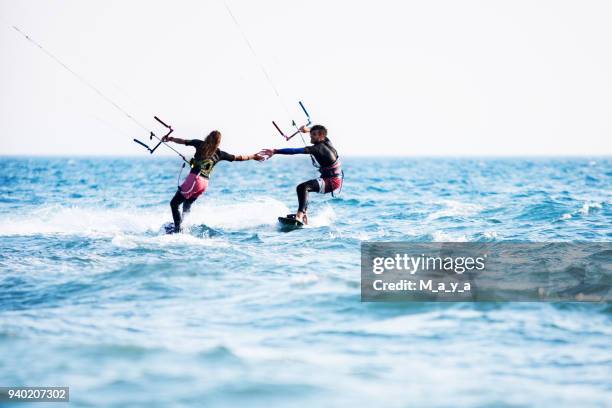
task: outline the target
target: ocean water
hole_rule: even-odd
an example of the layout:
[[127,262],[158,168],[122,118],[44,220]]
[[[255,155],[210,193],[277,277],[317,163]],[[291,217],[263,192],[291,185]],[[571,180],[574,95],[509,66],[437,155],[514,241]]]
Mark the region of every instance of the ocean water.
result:
[[145,157],[135,158],[0,158],[0,386],[70,386],[71,406],[141,407],[195,406],[218,407],[291,407],[534,406],[602,407],[612,405],[612,308],[608,304],[547,303],[360,303],[360,244],[364,241],[612,241],[612,159],[449,159],[345,158],[346,181],[340,198],[311,194],[310,227],[289,232],[279,231],[275,217],[296,211],[295,184],[316,174],[305,157],[275,157],[266,163],[219,163],[206,194],[195,203],[184,234],[163,235],[162,225],[171,220],[168,203],[175,191],[179,162],[174,158]]

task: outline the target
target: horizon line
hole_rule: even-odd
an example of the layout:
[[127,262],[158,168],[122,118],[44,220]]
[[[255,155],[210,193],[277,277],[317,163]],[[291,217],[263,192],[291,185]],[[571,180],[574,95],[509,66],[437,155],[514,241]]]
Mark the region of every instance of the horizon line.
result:
[[[345,158],[399,158],[415,159],[426,158],[485,159],[505,159],[540,158],[557,158],[588,159],[597,158],[612,159],[612,153],[605,153],[601,154],[570,155],[560,154],[526,154],[508,155],[498,154],[480,155],[476,154],[472,155],[454,155],[450,154],[430,155],[426,154],[420,155],[410,154],[406,155],[390,154],[374,154],[370,155],[362,154],[346,154],[341,156]],[[0,158],[103,158],[126,158],[137,159],[151,157],[151,155],[125,154],[92,154],[88,153],[66,154],[59,154],[53,153],[45,154],[33,153],[35,154],[17,153],[0,153]],[[154,155],[158,158],[175,158],[175,155],[167,154]]]

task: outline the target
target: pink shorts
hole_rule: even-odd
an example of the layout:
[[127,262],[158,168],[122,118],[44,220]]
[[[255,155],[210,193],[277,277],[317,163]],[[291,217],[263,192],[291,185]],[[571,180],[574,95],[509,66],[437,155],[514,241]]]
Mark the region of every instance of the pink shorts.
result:
[[342,181],[343,181],[341,177],[331,177],[327,178],[320,178],[316,180],[319,182],[320,189],[319,187],[319,193],[324,194],[334,192],[338,190],[342,187]]
[[187,199],[197,198],[203,193],[205,192],[208,185],[208,179],[201,176],[197,173],[189,173],[189,174],[183,183],[180,187],[181,194]]

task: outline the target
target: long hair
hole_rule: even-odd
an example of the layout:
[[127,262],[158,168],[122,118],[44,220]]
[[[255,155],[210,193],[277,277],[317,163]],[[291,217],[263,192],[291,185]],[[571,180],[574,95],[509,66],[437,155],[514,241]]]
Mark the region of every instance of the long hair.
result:
[[218,130],[214,130],[209,133],[209,135],[205,138],[203,147],[202,152],[203,157],[208,158],[212,156],[218,148],[220,144],[221,140],[221,134]]

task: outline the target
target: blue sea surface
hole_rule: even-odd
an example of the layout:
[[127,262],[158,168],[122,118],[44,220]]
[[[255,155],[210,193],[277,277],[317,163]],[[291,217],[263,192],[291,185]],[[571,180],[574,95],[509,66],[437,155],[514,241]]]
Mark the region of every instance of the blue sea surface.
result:
[[612,406],[612,307],[608,304],[562,303],[360,303],[360,246],[363,241],[457,242],[542,241],[612,241],[612,158],[573,159],[477,159],[345,158],[346,185],[338,198],[311,193],[310,226],[285,233],[277,225],[277,216],[296,211],[295,185],[316,175],[307,157],[276,157],[264,163],[219,163],[213,174],[207,193],[194,204],[183,234],[164,235],[162,225],[171,220],[169,202],[176,190],[179,163],[175,158],[151,157],[134,158],[0,158],[0,386],[70,386],[70,407],[147,407],[285,407],[540,406],[595,407]]

